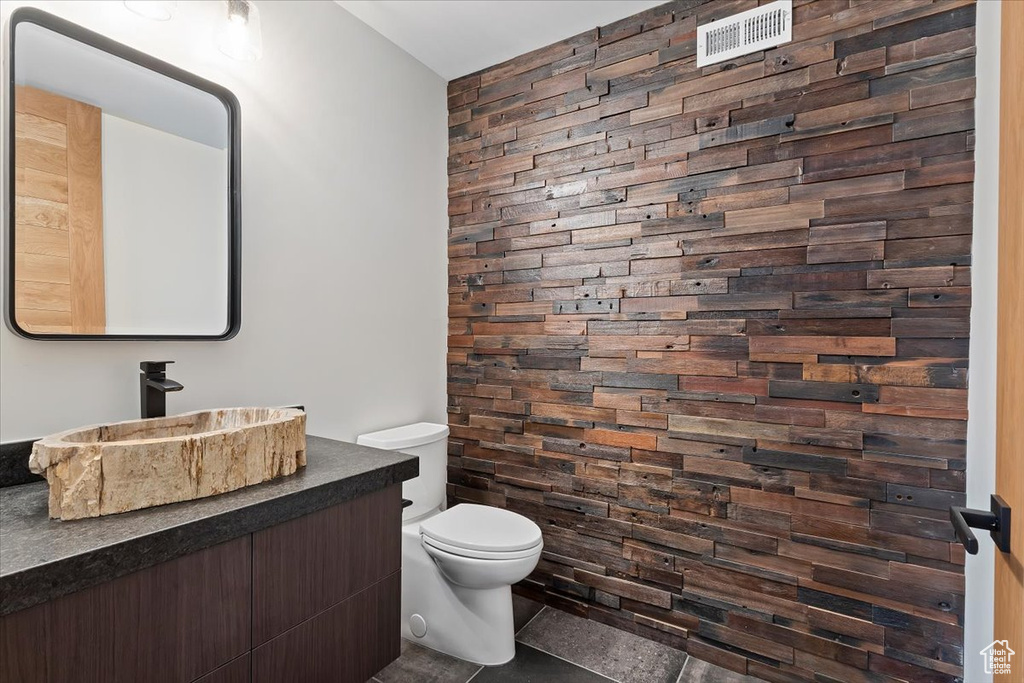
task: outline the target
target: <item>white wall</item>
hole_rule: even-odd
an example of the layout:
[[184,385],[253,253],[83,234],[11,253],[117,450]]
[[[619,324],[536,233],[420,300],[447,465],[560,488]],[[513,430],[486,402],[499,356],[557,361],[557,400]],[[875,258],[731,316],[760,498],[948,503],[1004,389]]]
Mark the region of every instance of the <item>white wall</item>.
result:
[[[996,328],[997,316],[999,105],[1000,43],[1000,2],[978,2],[977,8],[976,44],[977,48],[976,135],[972,267],[972,293],[967,450],[967,502],[971,508],[989,509],[989,495],[995,491],[996,399]],[[967,556],[964,663],[964,681],[971,683],[984,683],[992,680],[991,674],[985,674],[980,650],[993,641],[994,565],[994,546],[987,534],[979,534],[979,555]]]
[[[0,328],[0,439],[5,441],[38,436],[77,425],[138,416],[138,361],[175,359],[168,375],[187,387],[167,399],[170,412],[216,406],[306,404],[310,433],[351,440],[358,433],[414,420],[445,420],[446,248],[446,101],[444,80],[331,2],[261,2],[264,59],[253,63],[234,62],[216,51],[214,38],[223,3],[178,3],[176,17],[168,22],[150,22],[127,11],[120,2],[38,2],[39,6],[230,88],[241,102],[243,212],[243,313],[241,334],[229,342],[45,342],[24,340]],[[3,2],[6,62],[6,20],[17,2]]]
[[102,122],[103,233],[106,334],[222,334],[228,327],[227,307],[229,274],[228,151],[103,113]]

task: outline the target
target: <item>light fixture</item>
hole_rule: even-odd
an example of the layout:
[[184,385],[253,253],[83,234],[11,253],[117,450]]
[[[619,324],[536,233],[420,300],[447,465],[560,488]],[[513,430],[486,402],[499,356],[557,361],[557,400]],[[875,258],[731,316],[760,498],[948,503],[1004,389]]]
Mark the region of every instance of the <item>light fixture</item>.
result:
[[166,21],[172,18],[177,5],[177,1],[161,0],[124,0],[124,6],[130,11],[148,19],[159,21]]
[[227,20],[218,37],[218,45],[221,52],[235,59],[243,61],[256,61],[262,56],[262,39],[261,35],[259,11],[255,4],[249,0],[227,0]]

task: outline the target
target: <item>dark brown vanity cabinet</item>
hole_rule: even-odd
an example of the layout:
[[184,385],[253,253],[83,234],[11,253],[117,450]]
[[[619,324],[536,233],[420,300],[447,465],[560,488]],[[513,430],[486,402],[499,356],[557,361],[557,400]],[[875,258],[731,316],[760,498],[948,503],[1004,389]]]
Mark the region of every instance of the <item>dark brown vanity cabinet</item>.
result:
[[400,647],[400,546],[401,508],[400,485],[387,488],[0,618],[0,683],[148,683],[339,682],[362,683],[398,656]]
[[260,683],[355,681],[361,683],[400,655],[401,498],[399,485],[253,534],[253,561],[252,681]]

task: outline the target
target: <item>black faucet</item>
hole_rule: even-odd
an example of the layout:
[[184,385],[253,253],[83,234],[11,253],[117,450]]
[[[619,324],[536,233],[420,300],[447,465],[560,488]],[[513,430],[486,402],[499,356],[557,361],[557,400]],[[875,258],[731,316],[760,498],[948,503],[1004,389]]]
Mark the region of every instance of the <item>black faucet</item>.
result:
[[141,417],[145,419],[166,416],[166,393],[179,391],[184,388],[182,384],[167,378],[165,373],[166,365],[175,361],[142,361],[140,365],[140,389]]

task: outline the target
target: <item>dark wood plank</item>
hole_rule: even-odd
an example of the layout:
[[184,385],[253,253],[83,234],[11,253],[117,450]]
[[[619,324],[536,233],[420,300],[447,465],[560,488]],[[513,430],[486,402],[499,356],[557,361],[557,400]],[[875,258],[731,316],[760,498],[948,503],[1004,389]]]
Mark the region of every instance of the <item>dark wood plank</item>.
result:
[[853,384],[826,382],[812,382],[777,380],[771,380],[769,384],[769,396],[776,397],[828,401],[835,401],[855,403],[874,403],[879,401],[879,390],[877,386],[865,384]]

